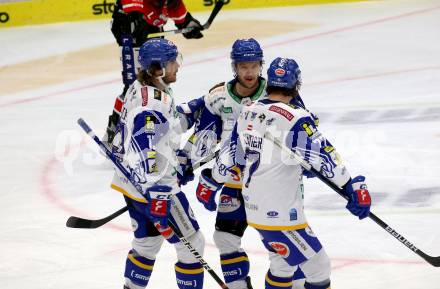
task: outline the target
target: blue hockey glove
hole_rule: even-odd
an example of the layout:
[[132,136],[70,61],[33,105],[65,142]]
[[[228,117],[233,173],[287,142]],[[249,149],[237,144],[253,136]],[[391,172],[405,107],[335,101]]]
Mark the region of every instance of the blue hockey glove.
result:
[[171,203],[171,187],[167,186],[159,185],[155,185],[146,190],[149,196],[149,200],[147,206],[149,215],[152,222],[161,235],[166,238],[168,242],[173,243],[179,242],[179,238],[175,234],[173,230],[168,226],[168,219],[170,215]]
[[211,211],[215,211],[217,207],[215,202],[215,198],[217,191],[223,186],[214,180],[213,181],[211,169],[203,169],[199,179],[199,183],[197,187],[196,194],[198,201],[202,203],[207,210]]
[[184,115],[188,123],[188,125],[187,129],[190,129],[193,125],[200,115],[202,110],[205,106],[204,96],[201,97],[197,98],[196,98],[192,100],[187,103],[183,103],[179,105],[176,106],[176,109],[179,113]]
[[367,186],[365,182],[365,176],[358,176],[349,181],[344,187],[345,194],[349,197],[349,200],[346,207],[352,214],[362,219],[368,217],[370,211],[371,203],[371,198]]
[[167,224],[170,213],[171,191],[171,187],[167,186],[160,185],[156,185],[146,189],[149,197],[147,206],[149,215],[151,220],[155,225],[158,224],[164,228],[169,226]]
[[182,150],[177,150],[176,154],[179,162],[180,168],[180,170],[178,170],[177,175],[179,182],[180,185],[185,185],[189,182],[193,180],[194,180],[194,176],[193,171],[191,159],[189,157],[186,151]]
[[314,178],[316,177],[315,174],[303,168],[303,175],[308,178]]

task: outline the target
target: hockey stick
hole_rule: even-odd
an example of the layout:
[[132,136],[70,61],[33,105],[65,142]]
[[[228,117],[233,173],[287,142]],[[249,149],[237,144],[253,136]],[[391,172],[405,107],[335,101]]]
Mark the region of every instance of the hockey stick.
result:
[[[108,216],[104,218],[95,220],[82,218],[75,216],[70,216],[66,222],[66,226],[71,228],[86,229],[94,229],[102,226],[111,221],[120,215],[127,211],[128,207],[126,206]],[[212,160],[212,159],[216,158],[219,153],[218,149],[214,154],[208,156],[199,162],[194,165],[194,166],[187,171],[190,173],[195,170],[201,167]]]
[[94,220],[90,219],[86,219],[79,217],[73,216],[69,217],[66,223],[66,226],[70,228],[75,228],[94,229],[100,227],[114,219],[128,210],[128,206],[126,206],[106,217],[101,219]]
[[[113,163],[138,191],[138,192],[142,194],[142,189],[130,175],[130,174],[107,148],[101,141],[84,120],[80,118],[78,119],[78,123],[81,127],[98,145],[101,149],[108,157]],[[168,224],[182,243],[182,244],[186,246],[187,248],[199,262],[208,273],[209,273],[222,289],[228,289],[228,287],[212,269],[200,254],[182,234],[178,228],[173,223],[168,220]]]
[[[264,136],[267,139],[271,141],[278,147],[282,150],[288,153],[306,170],[311,172],[318,178],[346,200],[349,200],[349,197],[344,194],[343,190],[336,185],[328,179],[315,169],[307,162],[298,153],[291,150],[283,144],[282,144],[280,140],[275,138],[267,131]],[[368,217],[372,220],[386,231],[392,236],[426,261],[430,264],[436,267],[440,267],[440,256],[436,257],[430,256],[425,253],[419,249],[412,243],[403,236],[396,231],[374,214],[370,212]]]
[[[220,11],[224,4],[224,0],[217,0],[217,1],[208,19],[205,24],[202,25],[203,29],[204,30],[208,29],[217,15]],[[146,37],[151,38],[159,37],[163,36],[176,34],[185,33],[192,31],[195,27],[188,27],[187,28],[172,30],[153,33],[150,34]]]

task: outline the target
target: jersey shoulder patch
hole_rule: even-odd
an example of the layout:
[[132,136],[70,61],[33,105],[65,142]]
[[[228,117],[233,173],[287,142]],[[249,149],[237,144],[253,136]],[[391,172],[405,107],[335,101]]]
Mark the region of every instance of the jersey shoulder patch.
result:
[[294,117],[294,115],[286,109],[283,108],[277,105],[273,104],[271,104],[268,110],[278,114],[282,116],[288,120],[291,121]]

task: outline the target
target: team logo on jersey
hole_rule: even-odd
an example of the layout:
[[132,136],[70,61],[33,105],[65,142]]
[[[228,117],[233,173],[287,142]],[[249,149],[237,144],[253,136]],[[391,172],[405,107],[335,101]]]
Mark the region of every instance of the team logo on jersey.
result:
[[149,115],[145,117],[145,128],[146,132],[147,132],[151,133],[155,131],[155,117]]
[[316,132],[316,128],[309,123],[307,122],[305,122],[301,124],[302,129],[306,132],[309,137],[310,137]]
[[268,218],[278,218],[279,213],[275,211],[268,211],[266,214]]
[[279,114],[286,118],[286,119],[290,121],[291,120],[294,118],[293,114],[292,114],[286,110],[282,108],[275,105],[271,105],[273,106],[270,106],[269,110]]
[[162,94],[159,90],[155,89],[154,90],[154,99],[159,100],[161,100],[161,94]]
[[286,72],[285,70],[281,68],[277,68],[275,71],[275,75],[278,77],[282,77],[284,76]]
[[148,91],[147,87],[143,87],[141,88],[142,102],[142,106],[146,106],[148,103]]
[[275,119],[276,118],[271,118],[266,120],[266,125],[270,126],[273,122]]
[[297,220],[297,210],[295,208],[291,208],[289,211],[289,215],[290,221],[292,221]]
[[241,203],[240,202],[237,198],[232,198],[231,196],[223,195],[220,197],[220,201],[218,211],[222,213],[229,213],[235,211],[239,208]]
[[270,242],[268,243],[275,252],[285,258],[289,256],[290,254],[290,250],[288,246],[284,243],[278,242]]
[[222,109],[223,113],[232,113],[233,111],[232,112],[232,107],[223,107]]
[[266,117],[264,113],[263,113],[259,115],[258,118],[260,121],[261,124],[266,118]]

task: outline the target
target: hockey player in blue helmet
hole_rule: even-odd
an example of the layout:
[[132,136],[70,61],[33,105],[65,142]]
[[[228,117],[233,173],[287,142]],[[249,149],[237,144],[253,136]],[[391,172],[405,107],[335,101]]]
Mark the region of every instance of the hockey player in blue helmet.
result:
[[[264,61],[261,46],[254,38],[248,39],[238,39],[233,43],[230,55],[232,71],[234,76],[232,80],[217,84],[202,98],[205,104],[196,120],[194,133],[180,152],[180,161],[189,167],[201,159],[213,154],[217,145],[227,140],[242,107],[264,97],[265,93],[266,80],[261,76]],[[204,169],[196,193],[198,199],[209,211],[217,211],[214,238],[215,243],[220,253],[220,261],[226,283],[230,289],[239,289],[252,288],[249,276],[249,262],[248,257],[241,246],[241,239],[247,226],[241,191],[241,180],[238,175],[230,175],[229,181],[222,188],[211,185],[204,179],[209,179],[211,169]],[[180,105],[176,108],[181,112],[190,115],[195,111],[191,106],[195,99],[190,102]],[[215,192],[221,190],[218,209],[214,200]],[[193,175],[185,175],[181,180],[182,184],[193,179]]]
[[[299,154],[318,171],[326,170],[325,176],[337,186],[343,188],[348,200],[346,208],[354,215],[361,219],[368,217],[371,204],[371,199],[363,175],[351,178],[349,172],[340,160],[335,148],[318,130],[313,117],[310,112],[295,104],[294,99],[298,97],[301,83],[301,73],[297,63],[293,59],[283,58],[276,58],[267,70],[267,97],[243,108],[230,137],[228,152],[220,155],[212,169],[212,179],[218,184],[229,182],[224,172],[238,167],[242,173],[243,183],[242,192],[247,224],[257,230],[269,254],[270,266],[265,278],[265,289],[303,288],[308,289],[330,289],[330,260],[320,242],[308,224],[304,211],[303,188],[303,170],[301,166],[288,157],[283,149],[268,139],[267,133],[278,139],[277,143]],[[299,266],[306,276],[303,287],[296,287],[294,274]]]
[[141,70],[138,76],[138,80],[145,82],[145,84],[154,84],[154,86],[162,90],[168,89],[169,84],[175,82],[177,79],[177,73],[182,61],[182,57],[177,48],[171,41],[160,38],[153,38],[145,43],[141,48],[139,52],[138,61],[141,66]]
[[[184,147],[179,153],[179,160],[183,166],[191,167],[191,165],[208,156],[214,154],[216,147],[221,147],[228,139],[235,122],[241,111],[242,107],[265,97],[266,80],[261,76],[264,62],[263,51],[259,43],[254,38],[248,39],[238,39],[233,43],[230,55],[233,79],[216,85],[202,98],[205,104],[196,119],[194,132]],[[217,185],[210,178],[210,168],[202,171],[196,193],[197,198],[207,210],[217,212],[214,236],[214,241],[220,252],[220,260],[225,280],[229,288],[234,289],[252,288],[249,275],[249,259],[241,245],[241,239],[247,227],[243,198],[241,194],[242,181],[239,172],[234,174],[228,174],[228,180],[223,186]],[[180,112],[189,115],[194,115],[194,104],[197,99],[176,107]],[[184,175],[181,179],[181,183],[184,184],[193,179],[193,175]],[[215,199],[217,191],[220,191],[218,209]]]
[[174,245],[177,253],[177,262],[174,266],[178,288],[183,289],[203,289],[203,267],[180,241],[167,223],[172,221],[196,250],[202,255],[204,248],[204,238],[185,196],[181,191],[175,169],[178,164],[176,152],[180,144],[180,135],[189,127],[185,117],[180,118],[175,109],[173,97],[169,85],[176,81],[180,57],[176,46],[168,40],[155,38],[146,42],[140,47],[139,62],[142,68],[137,79],[128,89],[122,109],[121,120],[117,128],[112,150],[137,182],[143,193],[138,192],[122,174],[115,173],[111,186],[115,190],[122,193],[127,204],[134,231],[134,239],[126,260],[124,289],[142,289],[147,286],[152,273],[156,257],[164,240]]

